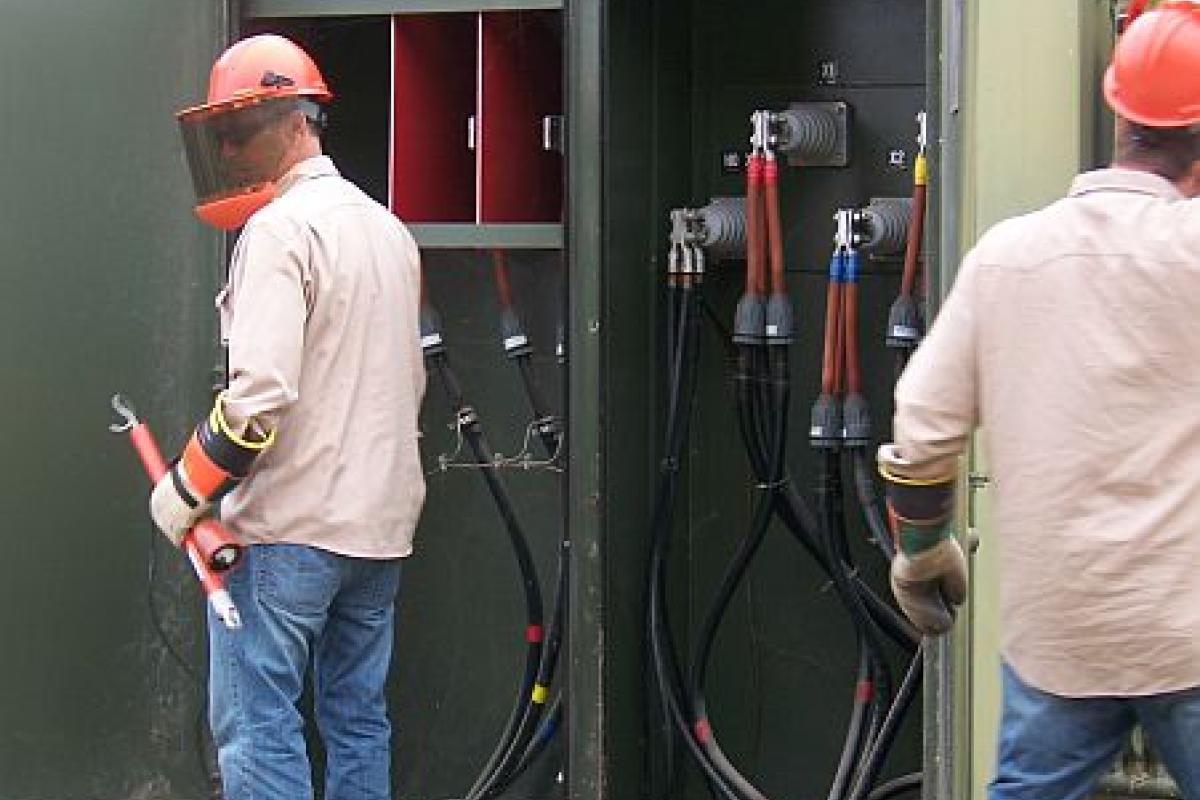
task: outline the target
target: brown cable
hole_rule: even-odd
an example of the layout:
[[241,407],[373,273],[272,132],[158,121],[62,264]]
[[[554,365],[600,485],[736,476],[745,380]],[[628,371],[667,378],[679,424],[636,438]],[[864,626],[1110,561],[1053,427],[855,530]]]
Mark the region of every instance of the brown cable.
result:
[[837,318],[834,336],[833,377],[831,394],[843,394],[845,387],[845,327],[842,322],[843,300],[846,288],[845,284],[839,281],[837,292]]
[[828,282],[826,298],[826,312],[822,369],[822,394],[833,394],[838,387],[839,338],[841,302],[839,278],[831,274]]
[[761,208],[762,180],[761,156],[752,153],[747,160],[746,177],[746,233],[747,255],[746,294],[762,296],[764,286],[762,257],[763,247]]
[[848,394],[861,394],[861,376],[858,339],[858,281],[847,281],[843,288],[843,324],[844,360],[846,372],[846,390]]
[[786,295],[787,291],[784,276],[784,265],[779,192],[779,174],[778,163],[774,157],[768,157],[765,162],[764,175],[764,188],[765,224],[768,244],[770,271],[770,290],[773,295]]
[[922,240],[926,201],[927,187],[923,180],[914,181],[912,200],[912,206],[907,233],[901,288],[900,293],[905,296],[912,296],[916,284],[920,249]]
[[491,252],[493,264],[493,269],[498,298],[501,307],[506,310],[512,308],[512,295],[505,260],[504,250],[493,248]]

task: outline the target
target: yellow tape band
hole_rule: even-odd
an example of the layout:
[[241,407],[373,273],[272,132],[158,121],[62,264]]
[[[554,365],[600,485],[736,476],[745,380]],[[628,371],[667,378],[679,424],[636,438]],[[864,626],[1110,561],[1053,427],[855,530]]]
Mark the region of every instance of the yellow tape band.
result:
[[546,702],[548,695],[548,687],[541,684],[535,684],[532,691],[531,699],[533,703],[541,705]]
[[886,480],[892,483],[907,486],[936,486],[954,482],[955,479],[953,475],[949,475],[932,479],[920,479],[901,477],[890,470],[884,465],[879,463],[878,468],[879,474]]
[[223,410],[224,397],[226,393],[223,391],[217,395],[210,418],[210,425],[239,446],[246,449],[259,451],[264,450],[274,442],[275,434],[273,429],[264,440],[257,442],[251,441],[233,432],[227,422]]
[[925,153],[918,153],[914,162],[914,185],[919,186],[923,186],[927,185],[928,179],[928,162]]

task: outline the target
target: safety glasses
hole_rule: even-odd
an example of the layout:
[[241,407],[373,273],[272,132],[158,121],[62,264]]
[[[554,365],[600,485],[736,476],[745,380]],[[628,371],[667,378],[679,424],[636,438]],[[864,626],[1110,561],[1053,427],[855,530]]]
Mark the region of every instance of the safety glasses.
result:
[[218,143],[239,147],[243,146],[268,127],[286,116],[295,107],[293,102],[268,102],[215,115],[210,119],[211,131]]

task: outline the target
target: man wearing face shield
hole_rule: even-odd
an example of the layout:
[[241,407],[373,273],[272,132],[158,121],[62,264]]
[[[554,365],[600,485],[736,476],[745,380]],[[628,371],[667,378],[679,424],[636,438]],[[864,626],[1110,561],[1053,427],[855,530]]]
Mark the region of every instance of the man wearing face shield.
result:
[[343,178],[321,148],[322,107],[332,96],[316,66],[304,51],[283,37],[266,35],[240,41],[220,56],[212,69],[207,103],[180,112],[179,119],[202,221],[225,230],[242,228],[231,258],[228,282],[216,299],[227,346],[229,381],[165,478],[154,487],[149,504],[154,521],[173,543],[220,500],[222,520],[247,546],[242,566],[228,575],[227,587],[243,618],[243,629],[232,631],[210,618],[210,718],[228,800],[299,800],[314,797],[298,704],[307,675],[313,678],[315,714],[327,758],[324,796],[330,800],[389,798],[390,731],[383,692],[391,654],[401,558],[409,555],[425,489],[417,451],[417,413],[426,382],[418,339],[419,257],[414,241],[396,217]]

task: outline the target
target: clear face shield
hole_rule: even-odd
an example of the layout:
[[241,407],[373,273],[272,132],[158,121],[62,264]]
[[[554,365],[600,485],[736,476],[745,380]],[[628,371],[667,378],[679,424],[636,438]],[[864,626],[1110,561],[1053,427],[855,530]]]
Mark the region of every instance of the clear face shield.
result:
[[294,98],[264,100],[241,106],[190,109],[180,113],[178,119],[197,200],[195,211],[202,220],[216,227],[229,230],[239,227],[255,212],[273,199],[275,173],[287,146],[276,124],[303,105],[316,105]]

